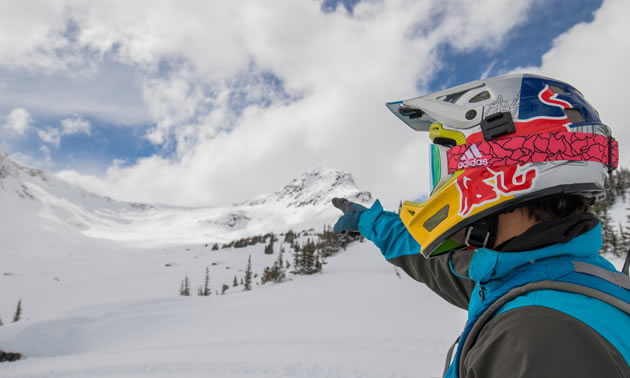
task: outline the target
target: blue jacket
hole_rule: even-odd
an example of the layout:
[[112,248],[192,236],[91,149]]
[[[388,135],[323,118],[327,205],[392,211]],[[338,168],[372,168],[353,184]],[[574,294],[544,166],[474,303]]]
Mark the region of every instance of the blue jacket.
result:
[[[585,262],[610,271],[616,271],[612,264],[598,254],[602,244],[601,225],[597,226],[567,242],[525,252],[499,252],[485,248],[477,249],[473,252],[468,266],[467,277],[463,277],[454,271],[451,259],[457,252],[447,257],[451,274],[466,279],[470,279],[474,284],[468,305],[468,321],[461,338],[454,359],[447,372],[447,377],[457,377],[459,360],[466,337],[484,311],[496,300],[514,288],[521,287],[530,283],[549,280],[570,282],[593,287],[630,302],[630,291],[608,283],[597,278],[573,272],[573,261]],[[497,316],[508,311],[529,306],[540,306],[558,311],[577,319],[594,330],[606,339],[625,359],[626,364],[630,364],[630,315],[604,302],[584,295],[555,290],[537,290],[517,297],[503,305],[493,316]],[[393,261],[419,254],[420,247],[407,231],[397,214],[383,211],[378,200],[373,206],[362,214],[359,223],[359,231],[378,246],[387,260]],[[422,281],[425,277],[413,277]]]

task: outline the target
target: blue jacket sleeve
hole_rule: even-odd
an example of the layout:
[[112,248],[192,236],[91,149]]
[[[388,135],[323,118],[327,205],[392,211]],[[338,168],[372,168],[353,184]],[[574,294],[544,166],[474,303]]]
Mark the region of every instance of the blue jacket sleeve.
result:
[[398,214],[392,212],[384,211],[379,201],[376,201],[372,207],[361,214],[358,225],[360,233],[376,245],[388,262],[402,269],[412,278],[427,285],[433,291],[449,302],[463,309],[467,308],[475,282],[466,278],[468,266],[472,257],[473,250],[464,250],[457,253],[446,253],[427,260],[420,252],[420,245],[407,230]]
[[378,200],[370,208],[362,213],[358,224],[359,232],[366,238],[373,242],[381,251],[384,257],[388,260],[402,256],[420,253],[420,245],[407,230],[398,214],[383,210],[382,206]]

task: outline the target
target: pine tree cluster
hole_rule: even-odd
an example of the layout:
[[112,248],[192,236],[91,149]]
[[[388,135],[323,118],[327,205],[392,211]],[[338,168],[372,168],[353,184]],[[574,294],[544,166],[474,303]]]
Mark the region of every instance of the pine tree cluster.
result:
[[179,293],[180,296],[190,296],[190,285],[189,280],[187,275],[186,275],[184,280],[181,281]]
[[606,198],[592,206],[592,212],[599,218],[602,228],[603,246],[599,253],[612,253],[620,256],[624,256],[630,246],[630,214],[626,215],[626,219],[612,219],[610,212],[612,206],[620,199],[625,203],[627,194],[626,189],[630,187],[630,171],[625,168],[619,168],[606,177]]
[[294,257],[293,269],[292,273],[297,274],[312,274],[321,272],[326,262],[326,258],[345,248],[352,242],[363,238],[359,236],[352,236],[348,234],[339,234],[332,232],[332,226],[325,226],[323,232],[314,235],[313,240],[309,237],[304,244],[299,245],[296,240],[293,241]]
[[[273,233],[243,238],[222,246],[222,248],[241,248],[262,243],[266,244],[263,250],[264,254],[272,254],[279,250],[278,257],[272,265],[264,268],[258,284],[264,284],[270,282],[278,283],[284,281],[289,273],[300,275],[308,275],[321,272],[326,262],[326,258],[347,247],[351,242],[363,239],[359,237],[332,233],[332,226],[325,226],[322,232],[316,233],[314,229],[307,230],[297,233],[291,230],[283,234],[284,238],[279,247],[275,245],[281,239]],[[224,294],[231,287],[243,286],[244,291],[252,290],[253,284],[258,275],[252,271],[251,255],[249,255],[246,269],[242,277],[235,276],[231,285],[223,284],[220,291],[216,289],[216,294]],[[198,296],[210,296],[212,292],[210,285],[210,269],[206,266],[204,284],[196,289]],[[180,283],[179,296],[191,296],[191,284],[188,275]],[[285,247],[289,248],[289,252],[293,251],[293,265],[285,257]],[[215,243],[211,249],[216,250],[220,247]],[[306,239],[303,243],[299,241]]]
[[230,248],[244,248],[250,246],[256,245],[257,244],[266,243],[266,240],[271,237],[275,237],[273,233],[266,233],[268,234],[247,237],[221,245],[223,249]]
[[286,266],[283,258],[284,250],[285,249],[281,248],[277,259],[271,267],[265,267],[261,279],[261,284],[264,284],[268,282],[282,282],[286,277],[286,271],[288,268],[288,263]]

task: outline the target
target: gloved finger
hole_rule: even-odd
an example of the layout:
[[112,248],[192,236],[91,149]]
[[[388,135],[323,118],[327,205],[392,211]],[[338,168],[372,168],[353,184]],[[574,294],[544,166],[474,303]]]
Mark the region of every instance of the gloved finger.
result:
[[353,207],[351,202],[344,198],[333,198],[332,200],[333,206],[337,208],[345,213],[348,212],[352,212],[356,211]]

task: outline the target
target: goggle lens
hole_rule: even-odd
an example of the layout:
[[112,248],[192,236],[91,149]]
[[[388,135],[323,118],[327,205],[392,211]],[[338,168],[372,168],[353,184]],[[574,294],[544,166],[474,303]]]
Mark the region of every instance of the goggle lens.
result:
[[435,144],[430,144],[430,160],[431,180],[430,185],[431,183],[430,191],[433,192],[439,182],[441,178],[441,163],[439,146]]
[[430,144],[430,154],[431,186],[430,191],[432,193],[446,183],[452,176],[448,172],[448,167],[447,152],[449,147],[436,144]]

